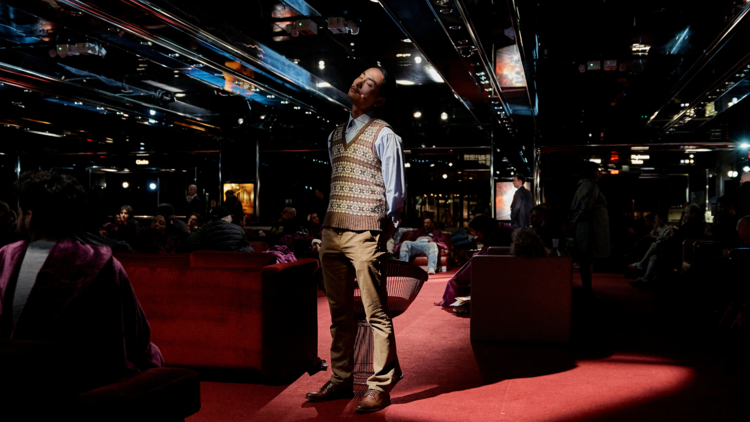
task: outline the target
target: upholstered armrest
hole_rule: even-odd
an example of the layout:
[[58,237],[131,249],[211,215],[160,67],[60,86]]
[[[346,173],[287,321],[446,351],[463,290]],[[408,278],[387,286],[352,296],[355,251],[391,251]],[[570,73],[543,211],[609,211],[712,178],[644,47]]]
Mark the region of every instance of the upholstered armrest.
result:
[[181,420],[197,412],[201,408],[199,374],[191,370],[179,368],[156,368],[143,371],[114,383],[80,394],[79,401],[81,414],[93,420]]
[[317,357],[318,322],[317,315],[317,284],[312,275],[319,265],[316,259],[306,258],[295,262],[270,265],[263,268],[262,276],[262,379],[264,384],[284,384],[292,381],[307,370]]

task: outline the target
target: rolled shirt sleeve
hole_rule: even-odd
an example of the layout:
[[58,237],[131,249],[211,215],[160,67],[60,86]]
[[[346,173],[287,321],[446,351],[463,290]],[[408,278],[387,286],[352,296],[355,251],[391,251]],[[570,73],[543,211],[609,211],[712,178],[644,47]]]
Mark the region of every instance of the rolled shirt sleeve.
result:
[[382,174],[386,190],[387,210],[387,215],[391,217],[397,227],[404,204],[406,191],[402,142],[401,138],[394,133],[390,128],[387,127],[382,129],[375,143],[375,150],[382,163]]

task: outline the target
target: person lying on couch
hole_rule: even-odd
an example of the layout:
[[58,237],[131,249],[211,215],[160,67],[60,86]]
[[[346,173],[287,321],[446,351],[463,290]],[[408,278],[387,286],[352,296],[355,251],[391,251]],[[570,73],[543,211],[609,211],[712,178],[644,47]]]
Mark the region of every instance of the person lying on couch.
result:
[[437,266],[440,250],[446,250],[447,247],[441,231],[435,228],[433,222],[430,218],[423,219],[423,227],[412,233],[410,238],[416,240],[406,240],[394,247],[394,254],[399,254],[399,260],[408,262],[414,257],[424,253],[428,258],[428,274],[434,274]]
[[74,178],[47,170],[23,173],[15,185],[18,199],[18,230],[22,240],[0,248],[0,338],[55,343],[73,348],[90,369],[73,381],[82,387],[93,388],[108,384],[136,371],[165,366],[160,351],[150,340],[149,324],[122,266],[113,256],[110,247],[82,244],[72,238],[84,215],[86,191]]

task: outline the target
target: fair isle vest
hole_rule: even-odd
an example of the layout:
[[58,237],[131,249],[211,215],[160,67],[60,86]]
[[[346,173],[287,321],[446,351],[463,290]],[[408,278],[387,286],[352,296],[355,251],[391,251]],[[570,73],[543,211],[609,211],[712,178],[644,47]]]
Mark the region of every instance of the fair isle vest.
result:
[[332,174],[329,204],[323,225],[327,227],[361,231],[370,230],[381,231],[387,207],[381,161],[375,150],[375,142],[381,130],[389,125],[380,119],[371,119],[347,145],[345,137],[346,122],[334,130],[331,142]]

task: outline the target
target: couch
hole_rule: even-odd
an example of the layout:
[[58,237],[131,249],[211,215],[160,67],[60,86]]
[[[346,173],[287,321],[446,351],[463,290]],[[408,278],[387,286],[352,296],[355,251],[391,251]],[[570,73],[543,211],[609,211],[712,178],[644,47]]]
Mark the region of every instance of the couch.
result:
[[572,259],[556,257],[546,258],[525,258],[497,255],[473,256],[471,263],[471,308],[470,337],[473,341],[568,342],[570,338],[572,282]]
[[124,267],[151,326],[152,341],[160,348],[168,365],[194,368],[201,372],[241,376],[250,381],[259,380],[266,384],[283,384],[293,381],[317,361],[317,291],[313,275],[319,263],[311,258],[291,263],[276,264],[274,255],[263,253],[197,251],[190,254],[150,255],[128,253],[115,255]]
[[83,387],[87,378],[100,368],[93,367],[86,357],[86,351],[54,343],[16,340],[0,340],[0,406],[4,420],[64,420],[87,421],[183,420],[201,408],[199,373],[181,368],[159,368],[149,369],[96,388]]

